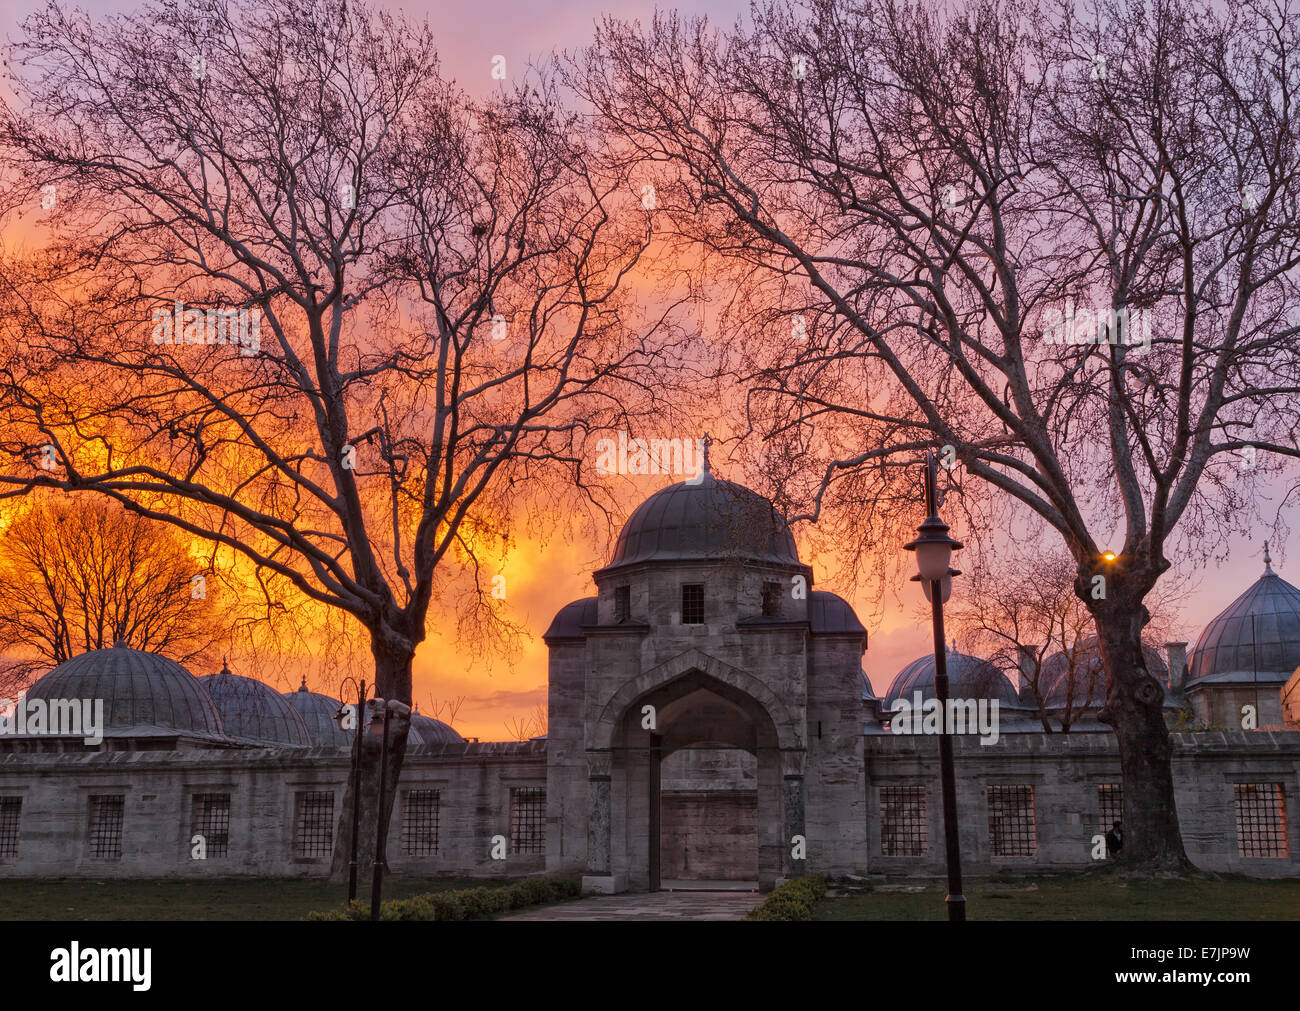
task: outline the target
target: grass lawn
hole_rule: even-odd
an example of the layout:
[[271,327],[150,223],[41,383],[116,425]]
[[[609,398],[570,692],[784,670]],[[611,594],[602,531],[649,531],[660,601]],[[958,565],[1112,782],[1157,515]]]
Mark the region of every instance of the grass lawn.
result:
[[[1300,920],[1300,880],[1264,880],[1230,876],[1213,879],[1139,881],[1090,875],[1009,881],[979,880],[965,883],[968,920]],[[943,886],[915,892],[876,889],[865,894],[823,899],[814,910],[814,920],[946,920]]]
[[[309,912],[343,907],[347,889],[320,879],[227,879],[183,880],[8,879],[0,883],[0,920],[76,920],[99,921],[130,920],[156,921],[175,920],[300,920]],[[430,879],[390,877],[384,881],[384,900],[402,898],[432,891],[508,884],[511,878],[442,878]],[[358,899],[369,900],[369,877],[358,885]]]

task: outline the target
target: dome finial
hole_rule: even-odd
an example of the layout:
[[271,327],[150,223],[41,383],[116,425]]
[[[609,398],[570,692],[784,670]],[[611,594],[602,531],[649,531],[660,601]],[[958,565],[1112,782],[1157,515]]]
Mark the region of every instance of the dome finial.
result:
[[1268,541],[1265,539],[1264,546],[1265,575],[1272,572]]
[[231,671],[228,668],[226,655],[223,655],[223,667],[220,673],[228,676],[231,675]]
[[702,440],[703,456],[702,469],[704,473],[711,473],[710,452],[710,448],[714,441],[707,431]]
[[302,680],[298,691],[303,692],[307,692],[308,690],[304,672],[302,676]]

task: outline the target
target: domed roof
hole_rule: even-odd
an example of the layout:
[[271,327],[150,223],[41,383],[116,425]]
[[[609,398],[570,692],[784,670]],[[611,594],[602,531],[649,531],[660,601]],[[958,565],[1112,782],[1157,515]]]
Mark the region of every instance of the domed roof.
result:
[[1197,641],[1190,658],[1187,682],[1188,687],[1198,682],[1249,682],[1254,680],[1282,684],[1300,664],[1300,590],[1273,572],[1265,545],[1265,573],[1205,627]]
[[646,561],[709,560],[739,560],[788,565],[800,565],[793,534],[767,499],[742,485],[718,479],[705,469],[697,482],[676,483],[653,494],[632,513],[619,535],[610,561],[603,571]]
[[[1090,636],[1076,643],[1070,650],[1054,653],[1043,662],[1040,684],[1044,691],[1044,702],[1047,707],[1064,707],[1068,700],[1072,709],[1103,705],[1108,691],[1108,681],[1097,645],[1097,636]],[[1150,646],[1143,646],[1143,654],[1148,672],[1161,682],[1167,681],[1168,667],[1158,651]]]
[[812,590],[808,596],[808,613],[811,630],[815,633],[829,634],[834,633],[866,634],[866,629],[861,623],[851,605],[836,594],[826,591]]
[[156,653],[134,650],[121,641],[112,648],[81,653],[54,668],[28,689],[27,699],[102,699],[104,703],[104,733],[111,736],[180,736],[228,742],[220,712],[199,680],[180,664]]
[[296,710],[306,725],[313,747],[350,748],[353,742],[353,736],[342,729],[334,718],[341,706],[339,701],[323,694],[310,692],[307,688],[305,679],[297,691],[283,693],[282,697]]
[[859,682],[861,690],[861,697],[864,702],[872,701],[876,701],[877,699],[869,679],[864,669],[860,669],[859,676]]
[[308,727],[295,708],[270,686],[251,678],[235,675],[223,667],[222,671],[199,679],[218,708],[228,735],[243,742],[265,745],[311,747],[312,739]]
[[418,733],[422,743],[431,746],[449,744],[458,744],[465,743],[465,739],[449,725],[439,720],[419,713],[417,704],[411,715],[411,730]]
[[[955,648],[946,654],[950,698],[999,700],[1000,705],[1013,707],[1018,705],[1018,697],[1010,680],[997,668],[985,660],[956,652]],[[934,698],[934,655],[926,655],[916,659],[904,667],[891,684],[886,694],[885,704],[888,708],[897,698],[906,698],[910,701],[915,691],[921,691],[923,699]]]
[[569,603],[558,611],[543,636],[543,640],[584,638],[583,626],[597,624],[597,615],[598,597],[587,597]]

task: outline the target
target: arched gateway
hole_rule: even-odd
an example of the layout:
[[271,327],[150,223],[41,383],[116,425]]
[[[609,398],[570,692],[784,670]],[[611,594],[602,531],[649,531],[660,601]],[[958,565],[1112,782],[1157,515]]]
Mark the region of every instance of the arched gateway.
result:
[[845,873],[860,867],[866,838],[860,669],[867,634],[850,607],[837,596],[812,590],[812,570],[800,562],[792,536],[766,499],[705,471],[698,481],[673,485],[651,496],[630,516],[608,565],[594,573],[598,596],[573,602],[558,613],[544,637],[550,650],[547,816],[549,869],[584,872],[588,887],[606,891],[658,889],[666,883],[754,881],[766,890],[780,879],[810,872]]

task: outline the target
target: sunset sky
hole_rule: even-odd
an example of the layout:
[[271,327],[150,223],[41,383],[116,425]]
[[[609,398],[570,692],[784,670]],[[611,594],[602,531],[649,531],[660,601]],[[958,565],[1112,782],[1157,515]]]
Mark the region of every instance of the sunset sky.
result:
[[[521,533],[503,571],[510,589],[504,606],[531,634],[513,665],[479,656],[480,650],[433,626],[415,661],[415,699],[426,712],[431,699],[467,698],[454,724],[462,734],[489,740],[505,739],[507,720],[524,715],[546,700],[546,648],[540,637],[556,611],[569,601],[595,592],[589,573],[607,559],[613,541],[576,541],[560,535],[544,545]],[[440,36],[440,53],[446,72],[470,93],[486,92],[494,87],[490,74],[492,57],[503,54],[512,75],[553,49],[575,49],[589,41],[593,22],[603,14],[646,19],[653,13],[653,4],[623,0],[573,0],[562,5],[539,4],[530,0],[479,0],[471,4],[389,4],[413,17],[427,16]],[[901,666],[930,649],[930,628],[917,622],[918,587],[905,581],[888,589],[881,607],[825,580],[827,568],[808,555],[802,531],[795,529],[805,560],[817,567],[820,588],[844,593],[864,617],[877,610],[884,613],[879,624],[869,628],[869,648],[863,663],[876,691],[883,691]],[[1227,543],[1229,561],[1218,568],[1194,558],[1177,560],[1182,574],[1191,577],[1178,632],[1193,643],[1202,626],[1256,579],[1262,569],[1262,530],[1254,540],[1236,539]],[[748,8],[741,0],[688,0],[680,9],[729,23]],[[1300,565],[1284,540],[1271,544],[1275,571],[1300,584]],[[624,508],[629,512],[639,501],[675,479],[635,476]],[[0,11],[0,32],[11,38],[30,3],[21,1]],[[130,8],[133,4],[94,0],[79,5],[98,15]],[[739,469],[715,455],[715,474],[739,479]],[[1272,501],[1260,510],[1270,518],[1287,488],[1274,487]],[[1282,515],[1293,527],[1298,516],[1293,506]],[[313,689],[334,693],[337,684],[312,684]],[[664,433],[681,437],[701,436],[703,431]],[[952,534],[964,540],[969,533],[957,527]],[[953,595],[962,593],[960,580]]]

